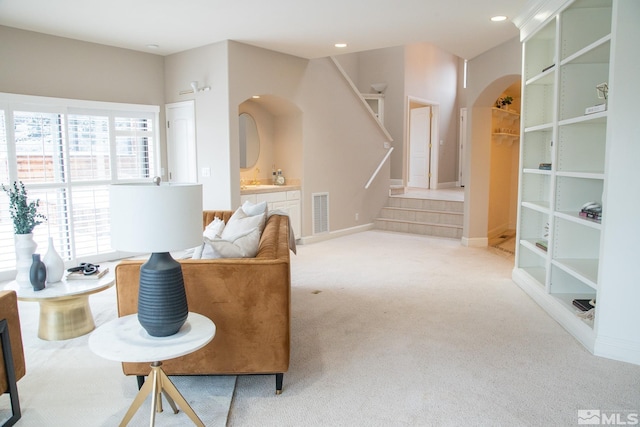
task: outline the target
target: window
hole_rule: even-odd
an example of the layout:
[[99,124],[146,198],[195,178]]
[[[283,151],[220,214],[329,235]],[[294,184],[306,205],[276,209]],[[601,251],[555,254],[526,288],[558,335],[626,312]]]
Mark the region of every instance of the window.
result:
[[[37,253],[44,254],[48,247],[48,237],[52,238],[57,251],[69,265],[84,261],[97,262],[117,256],[110,245],[109,185],[116,182],[145,180],[158,174],[157,142],[158,107],[102,103],[0,94],[0,182],[6,186],[21,180],[26,186],[30,200],[40,199],[40,212],[47,216],[47,222],[34,228],[34,238],[38,245]],[[0,195],[0,279],[10,279],[15,268],[13,225],[8,210],[8,197],[3,191]]]

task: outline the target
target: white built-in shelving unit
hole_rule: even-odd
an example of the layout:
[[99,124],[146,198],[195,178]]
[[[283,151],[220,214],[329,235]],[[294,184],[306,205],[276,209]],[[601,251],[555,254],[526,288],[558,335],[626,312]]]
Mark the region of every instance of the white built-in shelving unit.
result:
[[[613,283],[609,275],[600,271],[605,248],[603,241],[610,210],[605,196],[610,188],[609,178],[618,166],[606,155],[613,145],[626,143],[613,139],[608,131],[617,88],[609,73],[614,68],[612,45],[617,38],[628,37],[638,40],[638,31],[633,35],[612,32],[621,16],[615,14],[620,3],[631,10],[639,10],[632,0],[587,0],[540,2],[547,6],[537,10],[538,16],[547,10],[548,19],[538,24],[533,17],[520,25],[523,42],[523,78],[520,163],[516,263],[512,278],[586,347],[597,353],[598,327],[601,321],[609,322],[615,307],[598,304],[604,287],[612,295],[628,292],[622,286],[630,286],[630,295],[638,294],[638,273],[635,283]],[[625,360],[640,357],[640,323],[637,341],[617,342],[619,346],[631,345],[618,355],[611,355],[611,348],[602,352],[609,356]],[[574,298],[597,300],[595,319],[584,319],[572,304]],[[587,201],[603,204],[603,223],[579,216],[580,209]],[[610,105],[603,111],[586,115],[586,109],[606,102],[595,88],[602,83],[608,83]],[[540,164],[552,164],[549,170]]]

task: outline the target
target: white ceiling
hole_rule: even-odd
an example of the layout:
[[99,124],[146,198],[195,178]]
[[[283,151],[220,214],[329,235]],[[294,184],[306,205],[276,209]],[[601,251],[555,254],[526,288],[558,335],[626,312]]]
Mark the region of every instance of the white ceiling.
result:
[[[0,25],[163,55],[170,54],[229,39],[305,58],[312,58],[402,45],[418,42],[430,42],[462,58],[470,59],[518,35],[516,27],[510,20],[522,11],[527,0],[325,0],[319,1],[295,0],[28,0],[0,0]],[[500,23],[490,22],[490,16],[506,14],[510,19]],[[348,42],[348,48],[339,50],[333,47],[336,42]],[[149,43],[159,45],[157,49],[148,48]]]

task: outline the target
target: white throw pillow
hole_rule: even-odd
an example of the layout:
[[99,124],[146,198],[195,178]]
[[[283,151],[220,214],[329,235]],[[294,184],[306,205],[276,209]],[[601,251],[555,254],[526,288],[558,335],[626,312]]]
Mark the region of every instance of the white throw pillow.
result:
[[249,216],[253,216],[261,214],[267,214],[267,202],[265,201],[255,204],[246,199],[242,206],[242,210]]
[[207,225],[203,233],[203,237],[208,237],[206,238],[213,239],[220,238],[223,231],[225,227],[225,222],[216,216],[213,221]]
[[254,228],[258,228],[260,234],[263,230],[266,222],[266,217],[265,213],[252,216],[248,216],[243,210],[242,208],[238,208],[227,222],[220,236],[223,240],[232,241],[234,240],[239,236]]
[[255,227],[229,240],[221,239],[214,239],[204,238],[206,243],[202,258],[205,259],[205,255],[210,258],[245,258],[254,257],[257,255],[261,233],[257,227]]
[[192,259],[202,259],[203,249],[206,244],[204,243],[200,245],[196,247],[195,247],[193,252]]

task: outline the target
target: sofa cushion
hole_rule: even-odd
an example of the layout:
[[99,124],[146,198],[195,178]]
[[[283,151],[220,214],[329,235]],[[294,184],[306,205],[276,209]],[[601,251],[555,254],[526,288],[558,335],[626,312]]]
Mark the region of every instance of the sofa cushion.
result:
[[246,200],[242,206],[242,210],[249,216],[253,216],[261,214],[267,214],[267,201],[260,202],[255,204],[248,200]]
[[248,258],[255,257],[258,251],[259,243],[261,234],[257,226],[228,240],[218,238],[214,239],[204,238],[205,242],[205,248],[203,251],[202,259],[213,258]]
[[263,202],[256,204],[247,201],[236,210],[226,223],[217,216],[206,226],[203,235],[204,243],[193,250],[193,259],[240,258],[255,257],[259,248],[260,238],[266,223],[267,203]]
[[220,239],[223,230],[225,226],[225,222],[223,220],[216,216],[205,228],[203,232],[203,243],[192,250],[192,259],[207,259],[218,258],[221,256],[217,256],[213,253],[213,249],[204,242],[204,238],[208,238],[212,240],[216,239]]
[[251,216],[247,215],[241,207],[236,210],[232,216],[227,222],[219,238],[230,241],[234,240],[234,237],[243,234],[257,226],[261,234],[263,230],[266,222],[266,214],[264,213]]
[[208,237],[206,238],[213,239],[220,238],[225,226],[225,222],[221,219],[216,216],[213,221],[209,224],[208,224],[203,232],[203,237]]

